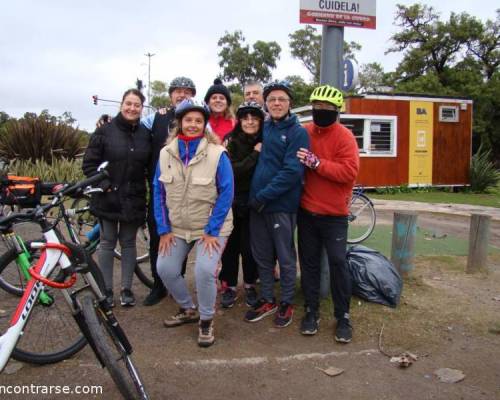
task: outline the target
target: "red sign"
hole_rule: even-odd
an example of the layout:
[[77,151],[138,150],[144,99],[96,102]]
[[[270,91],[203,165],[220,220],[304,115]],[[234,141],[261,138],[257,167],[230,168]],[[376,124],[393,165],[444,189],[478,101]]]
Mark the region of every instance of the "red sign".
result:
[[300,7],[300,23],[317,24],[347,27],[352,27],[376,29],[376,0],[341,1],[329,0],[301,0]]

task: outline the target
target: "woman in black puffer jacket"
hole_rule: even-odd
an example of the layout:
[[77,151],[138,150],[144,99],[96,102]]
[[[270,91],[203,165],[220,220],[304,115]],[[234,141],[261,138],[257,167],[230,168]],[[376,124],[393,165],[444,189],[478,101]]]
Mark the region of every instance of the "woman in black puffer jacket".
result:
[[136,261],[136,245],[135,240],[138,227],[144,223],[146,215],[146,181],[151,152],[151,137],[149,131],[139,123],[145,99],[141,92],[135,89],[129,89],[123,96],[119,114],[110,123],[98,128],[92,136],[83,160],[83,171],[86,176],[92,176],[97,172],[97,168],[103,161],[110,161],[108,166],[109,178],[99,184],[104,192],[93,196],[91,203],[91,212],[100,219],[100,238],[99,261],[104,277],[108,301],[113,305],[113,273],[114,249],[119,238],[122,254],[122,279],[121,304],[125,306],[135,306],[135,299],[131,290],[133,274]]
[[241,254],[246,304],[253,307],[257,301],[257,296],[255,285],[258,275],[257,266],[250,249],[249,216],[249,209],[247,205],[252,178],[260,152],[262,137],[262,129],[265,115],[261,106],[255,102],[245,102],[237,110],[237,123],[233,131],[226,136],[224,143],[227,148],[233,169],[235,184],[235,191],[233,203],[233,230],[229,238],[222,256],[222,267],[219,278],[222,283],[223,289],[221,304],[225,309],[233,306],[236,300],[236,290],[239,267],[239,259]]

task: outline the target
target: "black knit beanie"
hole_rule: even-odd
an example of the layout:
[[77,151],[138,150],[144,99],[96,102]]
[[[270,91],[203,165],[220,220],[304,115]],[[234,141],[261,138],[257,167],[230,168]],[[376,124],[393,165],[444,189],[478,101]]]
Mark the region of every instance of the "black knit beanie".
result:
[[214,94],[220,94],[224,95],[227,101],[228,106],[232,105],[231,104],[231,98],[230,93],[227,87],[223,85],[222,81],[218,78],[216,78],[213,85],[209,88],[204,98],[205,103],[209,103],[210,97]]

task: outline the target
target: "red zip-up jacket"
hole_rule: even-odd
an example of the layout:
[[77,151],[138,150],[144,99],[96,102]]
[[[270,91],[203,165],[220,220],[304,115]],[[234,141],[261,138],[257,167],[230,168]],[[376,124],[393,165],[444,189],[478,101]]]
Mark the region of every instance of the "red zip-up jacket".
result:
[[234,119],[226,119],[223,117],[216,117],[210,114],[209,118],[209,122],[212,132],[216,134],[219,138],[222,144],[226,135],[233,130],[236,123]]
[[305,183],[301,200],[301,207],[310,212],[323,215],[342,216],[347,216],[349,204],[359,168],[359,152],[357,144],[352,132],[343,125],[337,122],[324,129],[311,122],[305,126],[310,138],[310,149],[320,160],[320,165],[315,171],[306,167]]

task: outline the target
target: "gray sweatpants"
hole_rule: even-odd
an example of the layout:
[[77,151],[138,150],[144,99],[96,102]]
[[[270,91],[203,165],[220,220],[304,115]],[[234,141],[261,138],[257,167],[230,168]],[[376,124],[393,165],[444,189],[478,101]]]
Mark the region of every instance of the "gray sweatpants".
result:
[[157,266],[157,271],[165,286],[180,307],[186,309],[194,306],[194,303],[188,290],[185,278],[181,275],[183,263],[190,250],[195,246],[196,256],[194,273],[200,316],[201,320],[208,320],[212,319],[215,313],[215,307],[217,291],[217,268],[228,237],[218,237],[217,239],[220,245],[220,251],[212,253],[211,258],[207,252],[203,250],[203,243],[199,240],[188,243],[184,240],[176,237],[175,240],[176,245],[171,247],[170,254],[158,255]]
[[258,266],[260,282],[260,297],[269,302],[274,301],[274,270],[277,258],[280,270],[281,301],[292,305],[294,301],[295,288],[297,272],[296,261],[296,253],[294,241],[294,234],[296,223],[296,213],[257,213],[251,210],[250,219],[250,229],[252,253]]
[[136,223],[131,224],[122,222],[100,219],[100,242],[98,258],[99,264],[102,271],[106,289],[113,289],[113,274],[114,250],[119,239],[121,249],[121,263],[122,267],[121,284],[122,288],[131,289],[134,271],[136,264],[136,236],[138,228]]

